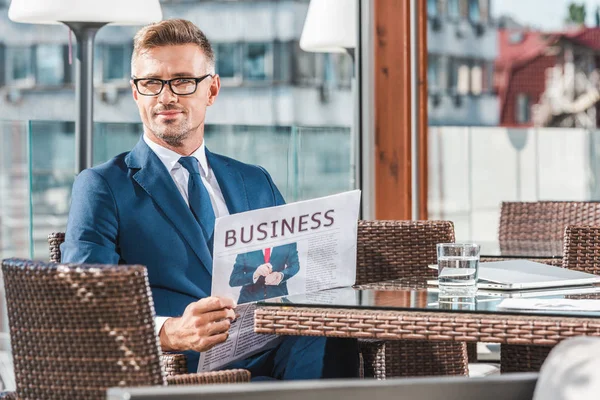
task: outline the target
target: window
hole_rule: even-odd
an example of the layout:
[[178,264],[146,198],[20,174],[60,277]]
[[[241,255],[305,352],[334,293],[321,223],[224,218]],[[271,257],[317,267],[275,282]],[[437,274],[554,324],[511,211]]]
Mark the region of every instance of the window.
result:
[[102,61],[102,80],[106,82],[122,80],[126,80],[130,74],[131,50],[128,45],[120,44],[108,44],[104,46]]
[[292,41],[281,42],[280,40],[273,43],[273,63],[274,67],[273,76],[273,80],[278,83],[290,83],[292,79],[293,47],[294,45]]
[[41,85],[53,86],[64,84],[65,74],[64,61],[63,46],[59,45],[38,45],[35,50],[35,76],[36,84]]
[[342,53],[331,54],[334,63],[337,82],[340,87],[350,88],[352,79],[354,72],[354,66],[352,58],[348,54]]
[[483,90],[483,67],[481,62],[475,62],[471,70],[471,94],[476,95],[480,95]]
[[28,47],[9,47],[7,50],[7,64],[6,79],[7,83],[11,83],[18,86],[32,86],[35,80],[34,79],[32,57],[32,49]]
[[471,83],[471,69],[468,61],[464,59],[459,59],[453,58],[449,60],[449,80],[448,78],[450,92],[454,94],[466,95],[469,94]]
[[250,43],[246,45],[244,56],[244,69],[243,71],[244,79],[260,81],[261,80],[266,80],[272,77],[272,57],[271,46],[267,43]]
[[318,80],[317,75],[317,58],[323,55],[316,53],[303,51],[299,46],[299,42],[295,42],[293,52],[293,79],[295,84],[298,85],[304,86],[317,84]]
[[235,43],[220,43],[215,45],[216,67],[216,73],[218,73],[220,77],[226,81],[231,80],[241,79],[242,71],[241,65],[240,48],[239,44]]
[[427,84],[430,91],[434,92],[440,89],[440,81],[439,56],[428,54],[428,59]]
[[526,123],[530,121],[530,96],[525,93],[520,93],[517,95],[516,108],[516,123]]
[[431,17],[433,17],[438,16],[439,12],[439,5],[438,0],[427,0],[427,15]]
[[480,7],[479,0],[468,0],[468,16],[470,21],[474,23],[482,22],[481,21],[481,12]]
[[482,89],[484,93],[492,93],[493,91],[494,68],[494,61],[487,61],[483,63],[483,76]]
[[459,19],[460,17],[460,11],[459,0],[447,0],[447,9],[448,17],[452,19]]
[[465,95],[469,94],[470,84],[470,69],[469,65],[463,62],[463,63],[459,64],[457,71],[457,83],[456,90],[458,94]]

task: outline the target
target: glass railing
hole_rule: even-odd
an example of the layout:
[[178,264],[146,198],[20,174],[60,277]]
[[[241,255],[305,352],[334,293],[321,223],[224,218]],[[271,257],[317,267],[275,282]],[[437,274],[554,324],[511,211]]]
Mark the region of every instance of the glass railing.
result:
[[[75,175],[74,170],[75,160],[74,123],[61,121],[0,121],[0,188],[0,258],[19,256],[44,260],[48,258],[47,234],[65,230],[70,202],[71,189]],[[261,165],[270,172],[275,182],[288,202],[322,196],[354,188],[351,137],[350,127],[292,127],[217,125],[206,125],[206,145],[210,150],[248,163]],[[142,124],[126,123],[96,123],[94,129],[94,164],[98,165],[121,153],[133,148],[141,136]]]
[[429,133],[428,208],[430,219],[445,219],[454,221],[457,240],[493,241],[497,239],[501,201],[571,200],[576,201],[600,201],[600,131],[569,128],[552,128],[532,129],[469,127],[430,127]]

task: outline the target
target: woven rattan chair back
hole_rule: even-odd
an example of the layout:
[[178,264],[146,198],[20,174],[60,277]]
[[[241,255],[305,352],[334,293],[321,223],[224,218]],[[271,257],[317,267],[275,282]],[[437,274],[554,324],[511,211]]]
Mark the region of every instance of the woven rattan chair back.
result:
[[145,266],[77,265],[64,265],[17,259],[6,259],[2,263],[8,311],[15,376],[18,397],[25,399],[104,399],[107,388],[118,386],[141,386],[166,384],[159,359],[160,353],[153,322],[153,307]]
[[586,202],[564,201],[559,202],[545,201],[538,202],[502,202],[501,209],[499,231],[499,238],[500,242],[521,240],[536,241],[563,241],[564,232],[567,225],[600,225],[600,202]]
[[[453,223],[449,221],[359,221],[358,230],[357,259],[357,278],[356,283],[360,285],[407,277],[431,278],[435,276],[435,271],[428,268],[428,264],[437,263],[436,243],[455,242]],[[468,371],[468,363],[465,343],[449,342],[406,341],[391,341],[386,343],[385,352],[385,361],[386,377],[405,376],[466,375]]]
[[359,221],[358,229],[357,260],[357,284],[364,284],[409,277],[428,278],[436,278],[436,271],[426,267],[429,264],[437,264],[436,243],[451,243],[455,241],[453,224],[449,221]]
[[563,266],[570,269],[600,275],[600,226],[593,226],[571,225],[565,229],[565,239],[563,261]]

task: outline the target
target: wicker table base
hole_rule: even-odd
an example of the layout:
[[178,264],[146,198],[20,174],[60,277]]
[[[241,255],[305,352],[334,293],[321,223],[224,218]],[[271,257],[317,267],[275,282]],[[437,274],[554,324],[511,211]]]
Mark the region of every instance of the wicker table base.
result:
[[564,317],[525,316],[494,314],[475,314],[440,312],[384,311],[379,310],[294,307],[260,306],[255,311],[255,332],[269,334],[336,337],[369,338],[388,340],[420,340],[441,341],[486,342],[525,345],[553,346],[562,340],[575,336],[600,336],[600,319]]

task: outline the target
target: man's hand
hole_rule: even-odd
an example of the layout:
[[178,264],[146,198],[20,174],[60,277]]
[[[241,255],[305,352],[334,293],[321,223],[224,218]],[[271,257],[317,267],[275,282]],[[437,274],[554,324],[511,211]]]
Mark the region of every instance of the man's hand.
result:
[[279,272],[272,272],[272,273],[266,276],[265,279],[265,285],[279,285],[283,279],[283,273]]
[[260,276],[268,276],[272,271],[272,266],[269,262],[264,264],[260,265],[256,270],[253,275],[253,280],[255,284],[256,282]]
[[166,320],[160,332],[160,343],[163,351],[180,351],[191,350],[203,352],[224,341],[228,338],[230,324],[236,317],[234,310],[237,304],[231,299],[215,297],[207,297],[187,306],[182,316],[177,318],[170,318]]

